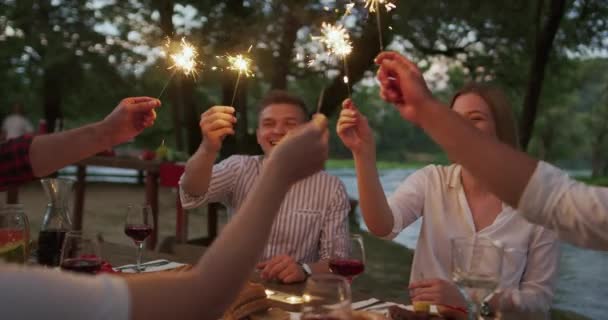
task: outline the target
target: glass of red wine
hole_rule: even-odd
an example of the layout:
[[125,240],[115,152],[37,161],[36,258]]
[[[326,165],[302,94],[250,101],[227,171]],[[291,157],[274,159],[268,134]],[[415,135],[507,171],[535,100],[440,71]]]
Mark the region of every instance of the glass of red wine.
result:
[[150,205],[129,205],[126,214],[124,231],[126,235],[132,239],[137,247],[136,271],[139,272],[143,271],[141,265],[144,242],[148,236],[152,233],[153,228],[152,211]]
[[351,290],[350,285],[346,278],[338,275],[325,273],[323,274],[313,274],[307,280],[303,294],[302,315],[301,320],[344,320],[351,319]]
[[71,231],[66,234],[61,251],[60,267],[63,270],[86,274],[97,274],[101,268],[102,262],[99,245],[97,241],[93,237],[89,237],[78,231]]
[[364,271],[365,267],[365,251],[362,237],[358,234],[353,234],[349,237],[338,239],[333,242],[331,256],[329,262],[329,267],[332,273],[341,275],[347,278],[350,283],[353,279]]

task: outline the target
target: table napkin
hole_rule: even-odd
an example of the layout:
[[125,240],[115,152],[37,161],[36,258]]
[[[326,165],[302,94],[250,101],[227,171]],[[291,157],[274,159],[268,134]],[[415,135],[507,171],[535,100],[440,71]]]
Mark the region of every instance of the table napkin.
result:
[[[185,265],[186,264],[161,259],[159,260],[155,260],[142,263],[142,267],[145,269],[141,271],[145,273],[150,272],[156,272],[174,269]],[[116,271],[124,273],[136,273],[136,264],[130,264],[114,268],[115,272]],[[154,265],[157,263],[164,263],[161,265]],[[145,266],[150,265],[152,266]]]

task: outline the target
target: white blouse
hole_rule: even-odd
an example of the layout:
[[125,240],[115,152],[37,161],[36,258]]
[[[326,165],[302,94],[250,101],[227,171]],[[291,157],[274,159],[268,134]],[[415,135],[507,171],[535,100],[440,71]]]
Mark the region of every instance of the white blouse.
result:
[[61,272],[52,269],[34,268],[25,268],[20,266],[0,263],[0,313],[3,319],[16,319],[99,320],[126,320],[130,318],[129,310],[130,299],[129,290],[125,280],[119,277],[105,275],[93,277]]
[[559,244],[554,233],[542,227],[529,223],[512,208],[504,204],[502,210],[491,225],[477,232],[474,225],[473,218],[461,182],[461,169],[459,165],[442,166],[430,165],[410,175],[387,200],[395,220],[393,230],[387,237],[392,238],[419,218],[424,217],[416,249],[410,278],[411,282],[423,279],[439,278],[451,281],[451,257],[450,240],[459,237],[484,237],[501,243],[505,249],[500,287],[509,293],[519,311],[546,311],[550,308],[559,264]]

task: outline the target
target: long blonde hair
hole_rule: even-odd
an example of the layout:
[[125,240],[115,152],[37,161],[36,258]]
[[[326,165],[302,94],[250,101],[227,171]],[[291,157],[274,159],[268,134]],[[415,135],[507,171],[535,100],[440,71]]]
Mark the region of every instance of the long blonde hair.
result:
[[496,128],[496,133],[499,140],[519,150],[519,143],[516,125],[512,108],[504,92],[499,87],[487,84],[475,83],[468,83],[455,94],[452,99],[450,104],[450,108],[453,108],[454,103],[457,98],[462,95],[472,93],[477,95],[482,98],[492,112]]

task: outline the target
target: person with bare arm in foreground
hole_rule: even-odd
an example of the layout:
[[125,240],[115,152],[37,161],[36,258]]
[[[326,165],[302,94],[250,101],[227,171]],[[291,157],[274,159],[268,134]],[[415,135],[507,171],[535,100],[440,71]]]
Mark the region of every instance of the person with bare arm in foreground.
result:
[[217,320],[235,297],[251,273],[268,239],[273,221],[290,186],[322,169],[328,153],[327,118],[317,114],[312,121],[290,132],[266,160],[270,165],[264,167],[253,187],[239,210],[248,213],[235,215],[213,244],[195,266],[189,271],[172,274],[154,274],[124,278],[106,275],[94,277],[88,277],[58,272],[54,270],[5,265],[0,265],[0,309],[6,319],[37,319],[78,320],[84,319],[133,320],[181,319],[186,320]]

